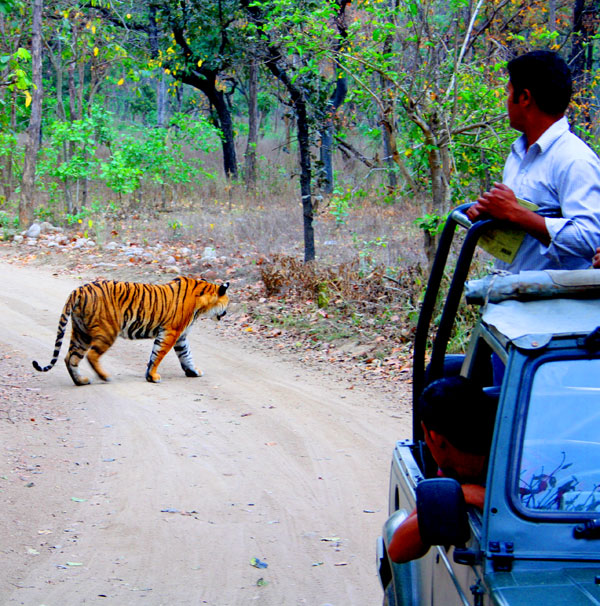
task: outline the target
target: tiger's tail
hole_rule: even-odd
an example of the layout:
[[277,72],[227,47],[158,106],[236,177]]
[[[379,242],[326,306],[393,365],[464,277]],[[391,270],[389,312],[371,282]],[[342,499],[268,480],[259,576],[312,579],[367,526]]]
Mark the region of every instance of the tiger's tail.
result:
[[43,367],[36,361],[32,361],[33,366],[37,371],[46,372],[52,369],[57,362],[60,351],[65,333],[67,324],[73,308],[73,303],[77,290],[71,293],[64,306],[59,320],[57,334],[55,342],[55,347],[52,358],[49,364]]

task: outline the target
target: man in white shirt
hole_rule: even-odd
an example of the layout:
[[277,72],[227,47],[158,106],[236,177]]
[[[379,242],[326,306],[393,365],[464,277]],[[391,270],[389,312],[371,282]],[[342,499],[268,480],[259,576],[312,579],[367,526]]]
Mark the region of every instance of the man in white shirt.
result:
[[[523,134],[513,144],[504,169],[503,183],[496,183],[491,190],[483,194],[466,213],[472,221],[489,216],[516,224],[525,230],[527,234],[513,262],[509,264],[498,262],[496,266],[514,273],[529,269],[578,269],[590,267],[596,250],[600,245],[600,159],[584,142],[571,132],[565,115],[572,93],[572,83],[569,68],[558,54],[548,51],[533,51],[508,62],[509,82],[507,89],[507,108],[510,125]],[[536,212],[523,208],[517,201],[517,197],[538,205]]]

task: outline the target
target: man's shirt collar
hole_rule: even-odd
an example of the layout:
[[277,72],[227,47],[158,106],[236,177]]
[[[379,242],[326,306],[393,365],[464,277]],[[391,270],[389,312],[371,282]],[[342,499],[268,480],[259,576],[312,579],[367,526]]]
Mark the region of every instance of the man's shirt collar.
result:
[[[551,125],[538,139],[531,147],[536,149],[539,153],[543,153],[549,149],[556,140],[569,130],[569,124],[565,115],[563,117]],[[511,146],[513,152],[517,154],[522,159],[527,152],[526,138],[523,133]]]

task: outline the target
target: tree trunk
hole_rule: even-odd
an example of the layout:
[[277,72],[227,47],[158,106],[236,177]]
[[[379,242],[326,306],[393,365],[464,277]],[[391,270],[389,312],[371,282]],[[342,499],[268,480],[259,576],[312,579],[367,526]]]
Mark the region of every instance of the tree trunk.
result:
[[[331,98],[328,103],[323,124],[321,131],[321,145],[320,154],[323,187],[323,191],[327,194],[333,193],[334,186],[333,177],[333,164],[332,160],[334,133],[334,118],[337,111],[344,101],[347,93],[347,81],[346,76],[342,77],[335,68],[336,82],[336,86]],[[335,42],[334,49],[336,53],[340,53],[344,43],[347,39],[347,29],[345,19],[345,9],[350,0],[338,0],[336,4],[338,9],[335,19],[336,27],[338,31],[339,37]]]
[[77,100],[77,119],[81,121],[83,115],[84,102],[83,104],[84,96],[85,70],[85,65],[83,57],[80,57],[78,64],[78,77]]
[[222,143],[224,170],[226,177],[233,179],[238,179],[238,171],[232,118],[223,93],[215,89],[215,98],[214,107],[218,117],[219,127],[222,133]]
[[[8,202],[12,196],[14,188],[14,160],[15,146],[11,141],[11,152],[7,155],[4,175],[5,175],[3,187],[5,199],[5,202]],[[12,133],[16,133],[16,117],[17,95],[17,91],[16,87],[10,92],[10,127]]]
[[570,65],[573,78],[578,88],[583,75],[585,62],[584,43],[586,41],[584,23],[584,12],[585,4],[584,0],[574,0],[573,4],[572,31],[572,45],[570,59]]
[[548,5],[548,29],[552,32],[556,31],[556,0],[549,0]]
[[258,67],[255,53],[253,53],[250,59],[249,72],[248,95],[248,136],[245,154],[245,183],[248,190],[254,190],[256,185],[256,150],[258,138],[258,106],[257,102],[258,84]]
[[166,92],[166,80],[163,72],[158,79],[157,86],[157,126],[162,128],[165,124],[166,108],[166,101],[167,97]]
[[419,186],[415,181],[408,168],[402,159],[398,151],[396,141],[396,132],[394,120],[394,104],[388,103],[381,108],[382,117],[380,124],[384,133],[384,139],[389,149],[386,153],[386,162],[388,159],[393,163],[394,169],[390,173],[389,183],[390,187],[397,182],[395,171],[399,171],[407,185],[416,197],[421,191]]
[[590,95],[585,93],[588,88],[591,76],[591,71],[593,67],[593,38],[597,29],[597,22],[598,4],[597,0],[575,0],[573,4],[572,31],[572,41],[571,52],[569,61],[574,83],[574,96],[581,109],[582,120],[581,125],[588,130],[592,124],[591,108],[593,101]]
[[322,166],[322,173],[323,191],[328,194],[332,193],[334,188],[333,179],[333,165],[332,161],[334,130],[334,117],[337,110],[341,105],[345,99],[347,92],[347,81],[345,77],[337,78],[335,90],[327,105],[324,122],[321,132],[321,139],[320,158]]
[[388,189],[393,192],[396,191],[398,185],[397,178],[395,157],[397,153],[393,127],[390,120],[394,120],[394,116],[393,107],[389,107],[388,115],[384,114],[381,121],[382,127],[382,136],[384,155],[384,162],[387,167],[388,181]]
[[232,117],[226,102],[224,93],[216,89],[216,73],[204,74],[204,78],[191,73],[181,75],[181,81],[186,84],[190,85],[204,93],[216,112],[216,125],[221,131],[222,134],[221,145],[222,143],[224,171],[227,177],[237,179],[238,175],[237,158],[236,156]]
[[316,255],[315,250],[312,195],[311,190],[312,171],[311,164],[309,126],[306,103],[302,89],[296,85],[279,65],[280,54],[276,47],[269,47],[270,56],[266,63],[271,73],[284,84],[289,93],[296,115],[301,174],[300,179],[301,199],[303,211],[304,259],[306,263],[313,261]]
[[[158,5],[152,3],[149,7],[149,27],[148,32],[150,49],[152,58],[157,59],[159,55],[158,26],[156,19]],[[165,123],[166,97],[166,83],[163,69],[161,70],[157,82],[157,117],[156,121],[158,127],[163,127]]]
[[311,167],[310,144],[308,118],[306,108],[306,104],[303,98],[297,98],[294,103],[297,113],[298,137],[301,173],[300,179],[303,214],[303,225],[305,252],[304,257],[305,262],[309,262],[315,260],[315,250],[313,216],[313,207],[311,191]]
[[[292,79],[287,70],[288,68],[277,45],[271,42],[266,45],[265,65],[273,75],[285,86],[296,114],[301,173],[300,178],[301,199],[303,211],[304,250],[304,260],[307,264],[315,259],[315,248],[313,218],[313,209],[311,189],[311,168],[309,124],[305,91],[300,80]],[[250,6],[249,0],[243,0],[242,5],[261,30],[263,26],[259,9],[256,4]],[[265,39],[269,39],[267,34],[263,32]]]
[[77,106],[76,95],[77,97],[75,82],[75,62],[73,59],[69,64],[67,69],[68,75],[69,108],[69,119],[73,121],[77,119]]
[[27,141],[25,147],[25,155],[19,209],[19,222],[22,227],[28,227],[33,219],[35,187],[35,177],[37,161],[37,155],[40,144],[40,135],[42,112],[42,99],[43,95],[42,82],[42,18],[43,0],[33,0],[32,38],[31,43],[33,92],[32,97],[30,121],[27,130]]
[[[448,144],[441,141],[439,135],[442,129],[438,115],[434,113],[428,115],[426,120],[417,109],[413,108],[409,113],[409,117],[423,132],[427,149],[429,170],[431,179],[431,198],[426,207],[426,212],[433,215],[442,216],[449,211],[450,193],[447,170],[449,170],[447,159],[448,155]],[[436,234],[426,231],[424,246],[430,269],[431,268],[439,238]]]
[[[69,107],[69,120],[72,122],[77,119],[77,95],[75,83],[75,60],[72,60],[69,64],[67,69],[68,79]],[[75,214],[77,210],[74,206],[70,181],[66,177],[63,183],[67,212],[70,214]],[[64,142],[63,149],[64,161],[67,162],[71,159],[71,144],[68,142]]]
[[58,120],[65,121],[66,119],[63,96],[63,77],[64,73],[62,61],[62,40],[60,35],[57,35],[57,48],[56,59],[52,57],[51,62],[55,70],[56,102],[56,111]]

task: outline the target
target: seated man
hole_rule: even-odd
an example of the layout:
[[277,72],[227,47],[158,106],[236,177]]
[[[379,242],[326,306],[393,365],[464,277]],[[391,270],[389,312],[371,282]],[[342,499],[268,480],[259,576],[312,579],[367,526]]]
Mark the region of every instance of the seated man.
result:
[[[484,501],[488,456],[494,427],[496,408],[495,404],[485,393],[466,378],[458,376],[440,379],[426,387],[417,405],[416,413],[421,420],[425,441],[439,469],[439,475],[453,478],[461,483],[466,503],[482,509]],[[421,539],[416,509],[402,523],[396,530],[389,545],[388,552],[393,562],[402,563],[424,556],[429,548]]]
[[[515,273],[524,270],[553,269],[583,269],[589,267],[596,247],[600,245],[600,159],[590,147],[570,131],[565,115],[572,93],[572,82],[570,70],[564,60],[554,52],[538,50],[519,56],[508,63],[507,109],[510,126],[523,134],[513,144],[505,165],[502,183],[496,183],[491,190],[481,195],[467,213],[472,222],[484,216],[508,221],[521,227],[527,234],[513,262],[509,264],[499,261],[496,267]],[[518,204],[518,198],[536,204],[538,209],[535,213]]]

